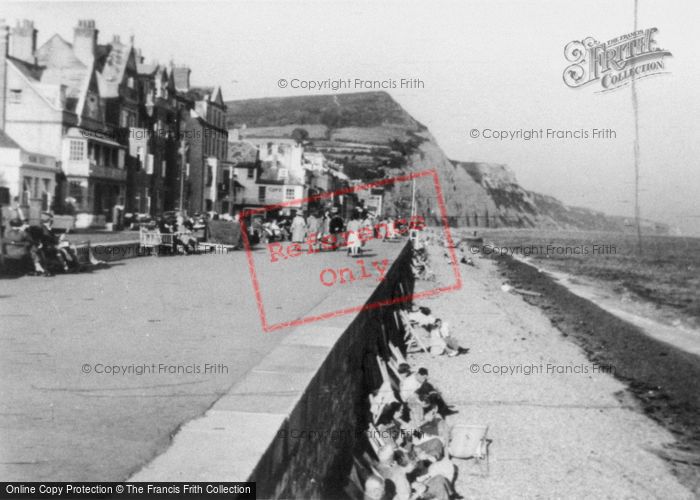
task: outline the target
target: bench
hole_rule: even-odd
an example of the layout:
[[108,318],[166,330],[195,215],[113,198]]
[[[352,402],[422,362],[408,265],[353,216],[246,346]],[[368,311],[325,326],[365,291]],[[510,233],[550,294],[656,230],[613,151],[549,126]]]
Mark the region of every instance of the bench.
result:
[[149,230],[141,227],[139,234],[139,244],[142,251],[148,249],[153,251],[154,255],[159,255],[161,247],[167,247],[175,250],[175,242],[180,236],[189,235],[190,233],[179,232],[177,233],[161,233],[159,229]]

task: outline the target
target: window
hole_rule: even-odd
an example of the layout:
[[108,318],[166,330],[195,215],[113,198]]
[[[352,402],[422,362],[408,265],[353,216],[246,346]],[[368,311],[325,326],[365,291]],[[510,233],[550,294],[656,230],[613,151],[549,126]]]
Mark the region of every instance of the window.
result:
[[146,173],[150,175],[152,175],[154,171],[154,155],[152,154],[148,154],[146,166]]
[[285,199],[288,200],[293,200],[295,197],[295,189],[293,188],[286,188],[285,191]]
[[22,90],[20,89],[10,89],[9,100],[10,104],[19,104],[21,103],[22,95]]
[[71,140],[69,148],[69,160],[75,161],[79,161],[84,160],[85,156],[85,141]]
[[210,199],[206,199],[205,202],[205,211],[212,211],[213,209],[213,201]]
[[163,160],[161,162],[161,175],[164,179],[166,176],[166,162],[167,161]]
[[262,203],[265,202],[266,192],[266,186],[259,186],[258,189],[258,201]]
[[138,170],[144,166],[144,148],[141,146],[137,146],[136,151],[136,155],[138,159],[137,171]]
[[247,178],[250,179],[254,179],[254,170],[253,168],[249,168],[248,170],[247,168]]
[[185,176],[187,178],[189,178],[190,174],[190,163],[186,163]]
[[75,199],[77,206],[81,206],[83,202],[83,189],[81,186],[80,182],[76,181],[71,181],[69,184],[69,196]]
[[273,153],[273,144],[272,142],[268,142],[267,145],[267,152],[268,156],[271,156]]
[[127,78],[127,87],[131,89],[135,88],[134,87],[134,78],[130,76],[130,77]]
[[211,187],[213,182],[213,170],[211,165],[207,165],[207,174],[206,187]]

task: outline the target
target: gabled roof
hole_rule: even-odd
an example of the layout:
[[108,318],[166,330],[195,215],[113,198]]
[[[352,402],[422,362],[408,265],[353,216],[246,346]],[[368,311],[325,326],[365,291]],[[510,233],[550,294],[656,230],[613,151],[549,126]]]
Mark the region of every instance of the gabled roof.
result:
[[21,146],[16,142],[2,129],[0,129],[0,147],[5,148],[21,149]]
[[135,71],[137,68],[132,45],[121,43],[117,38],[111,44],[103,46],[99,46],[104,54],[100,54],[100,57],[96,57],[96,69],[99,75],[100,92],[102,97],[109,98],[114,98],[119,96],[119,87],[124,79],[127,67],[131,65]]
[[39,65],[58,67],[86,67],[75,55],[72,44],[68,42],[59,35],[55,34],[50,38],[40,47],[35,51],[35,56]]
[[69,111],[80,113],[80,103],[84,101],[85,95],[89,86],[93,71],[92,67],[87,66],[75,56],[72,45],[56,34],[41,46],[36,52],[37,63],[45,68],[41,73],[40,77],[35,79],[38,83],[45,84],[62,85],[66,87],[66,101],[65,108]]
[[228,149],[227,160],[237,166],[242,167],[249,166],[253,166],[257,163],[259,151],[254,145],[246,141],[230,141],[228,144]]
[[185,94],[188,98],[194,101],[211,101],[211,96],[214,91],[214,87],[191,87]]
[[15,58],[11,56],[7,56],[7,60],[12,62],[17,69],[27,78],[31,80],[39,81],[46,67],[31,64],[23,60]]
[[213,94],[212,92],[213,97],[211,100],[220,106],[224,106],[225,104],[223,100],[222,94],[220,85],[214,90]]

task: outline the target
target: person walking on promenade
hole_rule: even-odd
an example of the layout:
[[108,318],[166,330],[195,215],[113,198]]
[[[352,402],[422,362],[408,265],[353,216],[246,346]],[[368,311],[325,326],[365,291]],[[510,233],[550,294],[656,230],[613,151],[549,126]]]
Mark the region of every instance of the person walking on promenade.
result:
[[352,215],[352,220],[348,223],[347,228],[348,238],[347,236],[348,253],[353,257],[358,257],[362,244],[360,237],[359,232],[362,226],[361,220],[358,214],[356,213]]
[[303,243],[305,238],[306,234],[307,227],[301,211],[297,211],[294,217],[290,228],[292,235],[292,242],[297,243]]
[[[333,207],[331,211],[331,218],[329,224],[329,234],[334,236],[342,232],[344,228],[345,224],[343,219],[340,215],[337,207]],[[333,247],[337,250],[338,244]]]
[[[311,212],[307,219],[307,236],[310,240],[315,242],[319,242],[322,235],[322,220],[316,216],[315,212]],[[318,245],[318,243],[314,243],[314,247]]]
[[322,230],[321,238],[324,238],[330,234],[330,227],[331,215],[329,210],[326,210],[323,215],[321,223],[321,232]]

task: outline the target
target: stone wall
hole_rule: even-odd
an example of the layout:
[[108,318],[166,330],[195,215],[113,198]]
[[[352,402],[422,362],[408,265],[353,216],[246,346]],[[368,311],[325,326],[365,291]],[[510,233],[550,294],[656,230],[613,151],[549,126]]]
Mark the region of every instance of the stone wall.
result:
[[[403,302],[365,309],[355,317],[336,342],[278,432],[276,437],[257,464],[249,480],[257,482],[257,498],[336,498],[346,479],[356,441],[366,429],[368,410],[368,394],[382,383],[376,360],[377,353],[385,359],[389,358],[388,341],[403,347],[402,333],[399,324],[398,309],[407,305]],[[386,302],[412,293],[414,282],[410,267],[410,245],[406,245],[381,283],[368,300],[367,304]]]

